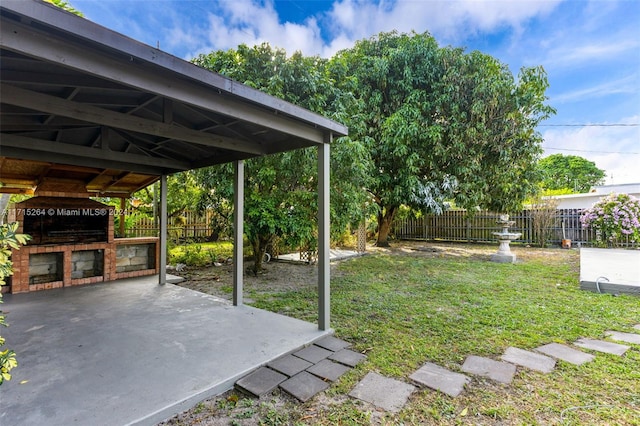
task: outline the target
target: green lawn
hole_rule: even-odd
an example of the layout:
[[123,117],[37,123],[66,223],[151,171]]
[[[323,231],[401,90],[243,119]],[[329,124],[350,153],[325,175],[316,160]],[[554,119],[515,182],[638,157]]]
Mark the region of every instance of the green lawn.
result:
[[[339,337],[353,343],[355,350],[366,353],[368,359],[326,391],[335,402],[314,407],[313,399],[305,409],[295,411],[290,421],[313,424],[370,424],[372,415],[365,406],[344,397],[369,370],[408,382],[409,375],[428,360],[457,372],[467,356],[478,355],[496,359],[511,345],[527,350],[552,342],[569,344],[580,337],[603,338],[605,330],[634,331],[632,325],[640,323],[640,301],[639,297],[602,295],[579,290],[577,250],[546,250],[518,248],[519,264],[498,264],[486,260],[495,247],[485,247],[486,254],[465,255],[465,246],[461,246],[458,254],[373,254],[341,263],[331,283],[332,326]],[[383,415],[378,421],[384,424],[640,424],[640,346],[635,346],[622,357],[598,353],[595,361],[578,367],[559,360],[553,373],[545,375],[520,368],[512,385],[501,385],[474,376],[469,388],[455,399],[425,388],[414,394],[405,408],[397,415]],[[249,294],[257,307],[315,322],[317,294],[306,285],[299,290],[276,295],[255,291]]]

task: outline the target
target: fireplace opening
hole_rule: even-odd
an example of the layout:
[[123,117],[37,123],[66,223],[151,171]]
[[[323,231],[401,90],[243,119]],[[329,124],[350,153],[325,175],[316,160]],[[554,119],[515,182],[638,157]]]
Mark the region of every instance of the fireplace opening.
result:
[[74,279],[87,278],[97,276],[102,276],[104,273],[104,250],[83,250],[81,251],[76,251],[72,252],[71,259],[72,267],[71,278]]
[[109,206],[87,199],[82,199],[43,197],[36,197],[16,206],[24,215],[23,232],[29,234],[32,238],[29,244],[34,245],[70,243],[81,243],[104,242],[108,240],[108,228],[111,211]]
[[57,253],[46,253],[30,254],[29,259],[29,283],[30,285],[61,281],[62,281],[64,276],[63,259],[63,253],[59,252]]

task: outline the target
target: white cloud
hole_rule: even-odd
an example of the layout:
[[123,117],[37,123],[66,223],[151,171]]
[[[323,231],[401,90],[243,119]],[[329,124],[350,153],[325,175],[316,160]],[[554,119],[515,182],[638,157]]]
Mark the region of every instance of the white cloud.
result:
[[570,92],[566,92],[552,97],[551,102],[556,103],[572,102],[617,94],[628,94],[633,95],[637,93],[637,75],[628,75],[628,76],[612,81],[608,81],[604,83],[584,88],[576,89]]
[[[607,184],[640,183],[640,168],[638,164],[640,160],[640,127],[636,126],[621,127],[614,126],[610,127],[554,128],[543,132],[545,155],[560,153],[566,155],[576,155],[594,162],[598,168],[605,170],[607,174]],[[621,118],[620,123],[640,123],[640,116]]]
[[475,0],[455,1],[436,1],[402,0],[395,2],[382,1],[378,3],[360,0],[337,0],[327,15],[326,24],[332,38],[348,39],[353,42],[359,39],[370,37],[380,32],[394,29],[403,32],[415,31],[421,33],[427,30],[444,44],[452,43],[454,44],[468,36],[484,31],[492,32],[502,27],[511,27],[517,30],[526,21],[535,16],[547,14],[556,7],[560,0],[538,1],[479,1]]
[[544,62],[553,64],[554,67],[579,67],[586,63],[599,62],[603,62],[618,57],[637,54],[640,43],[636,36],[631,38],[628,34],[616,36],[610,36],[603,40],[565,40],[564,43],[553,49],[549,50],[547,58]]
[[262,4],[252,0],[220,2],[218,10],[214,13],[209,14],[204,38],[198,45],[198,52],[208,52],[214,50],[234,48],[243,43],[252,46],[267,42],[272,46],[286,49],[289,54],[299,50],[309,55],[321,52],[323,47],[320,28],[316,19],[311,17],[301,24],[287,22],[283,23],[279,22],[279,18],[271,3]]
[[312,16],[302,23],[280,22],[279,17],[271,1],[249,0],[215,1],[215,9],[209,13],[204,27],[198,27],[191,23],[175,19],[165,27],[166,40],[162,43],[170,47],[189,46],[190,52],[207,52],[212,50],[234,48],[243,43],[251,46],[267,41],[273,46],[284,48],[290,53],[299,50],[308,55],[318,54],[327,58],[339,50],[350,47],[358,40],[393,30],[401,32],[430,32],[444,44],[454,44],[471,34],[494,30],[498,27],[511,27],[518,30],[524,22],[535,16],[548,13],[556,6],[559,0],[531,1],[487,1],[467,0],[463,1],[387,0],[336,0],[329,10],[317,16]]

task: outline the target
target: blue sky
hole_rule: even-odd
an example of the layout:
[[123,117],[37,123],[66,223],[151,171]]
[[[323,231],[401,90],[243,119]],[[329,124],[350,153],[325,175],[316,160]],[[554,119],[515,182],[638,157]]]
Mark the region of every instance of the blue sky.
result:
[[86,18],[111,29],[185,59],[214,50],[234,48],[241,43],[253,45],[266,41],[291,53],[300,49],[304,54],[329,57],[341,49],[351,47],[356,40],[370,37],[382,31],[417,32],[429,31],[441,44],[482,51],[499,59],[516,75],[521,67],[542,65],[547,71],[550,84],[549,101],[558,113],[539,128],[545,139],[545,155],[558,153],[581,156],[595,162],[599,168],[606,170],[608,184],[640,183],[640,1],[634,0],[389,0],[67,0],[71,5],[83,12]]

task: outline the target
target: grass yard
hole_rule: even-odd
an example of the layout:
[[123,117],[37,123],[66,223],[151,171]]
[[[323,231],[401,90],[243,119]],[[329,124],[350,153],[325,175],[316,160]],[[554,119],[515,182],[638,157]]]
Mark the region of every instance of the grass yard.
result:
[[[577,250],[514,248],[519,260],[518,264],[500,264],[487,261],[495,246],[456,245],[454,250],[427,252],[408,250],[383,251],[340,263],[332,278],[331,323],[338,337],[353,343],[354,350],[366,353],[368,359],[342,378],[328,390],[322,400],[315,399],[281,416],[284,424],[437,424],[640,425],[640,346],[634,346],[622,357],[597,353],[595,361],[578,367],[560,360],[552,374],[542,374],[519,368],[513,384],[502,385],[474,376],[470,385],[457,399],[425,388],[414,393],[406,407],[397,415],[372,411],[371,407],[344,396],[370,371],[409,382],[408,376],[428,360],[457,372],[468,355],[478,355],[498,360],[508,346],[530,349],[552,342],[569,344],[581,337],[602,339],[606,330],[633,332],[633,324],[640,324],[640,301],[639,297],[602,295],[578,290],[579,259]],[[255,301],[254,306],[315,322],[317,314],[317,296],[314,286],[304,285],[297,289],[277,293],[253,289],[246,295]]]

